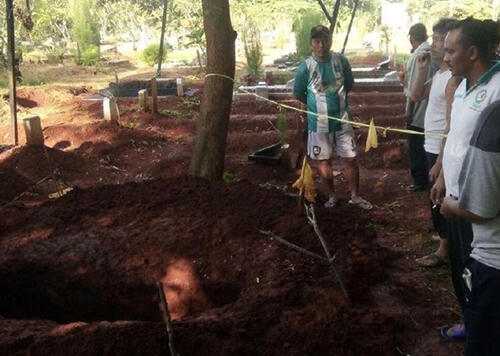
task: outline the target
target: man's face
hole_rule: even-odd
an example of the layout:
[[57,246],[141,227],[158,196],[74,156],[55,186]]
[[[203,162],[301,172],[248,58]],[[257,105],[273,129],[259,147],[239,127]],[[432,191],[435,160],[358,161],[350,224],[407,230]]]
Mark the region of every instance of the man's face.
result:
[[408,35],[409,41],[411,45],[412,49],[413,52],[418,46],[418,43],[417,42],[412,35]]
[[453,75],[456,76],[465,76],[470,70],[472,66],[470,47],[464,47],[461,42],[461,29],[450,30],[445,38],[444,45],[444,62],[448,64]]
[[328,58],[328,55],[332,45],[332,39],[329,37],[319,37],[317,38],[312,38],[311,41],[311,48],[313,53],[316,58],[320,59],[324,59]]
[[442,61],[444,57],[444,40],[447,34],[443,34],[438,32],[433,34],[432,39],[432,58],[435,59]]

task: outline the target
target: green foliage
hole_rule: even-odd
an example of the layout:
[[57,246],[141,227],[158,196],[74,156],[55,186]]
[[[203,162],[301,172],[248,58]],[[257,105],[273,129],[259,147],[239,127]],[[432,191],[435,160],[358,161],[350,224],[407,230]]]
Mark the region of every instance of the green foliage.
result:
[[[141,60],[150,66],[152,66],[158,63],[160,49],[160,45],[158,44],[153,44],[148,46],[142,51],[140,56]],[[164,45],[163,50],[162,56],[163,62],[166,58],[166,52],[165,47]]]
[[295,34],[296,44],[296,52],[299,58],[304,58],[311,54],[310,43],[310,32],[311,28],[324,22],[324,14],[318,10],[311,9],[304,11],[298,15],[295,20],[293,26]]
[[260,37],[260,33],[257,28],[250,23],[244,32],[243,36],[245,55],[247,63],[247,72],[253,79],[257,80],[261,76],[262,68],[263,57],[262,46]]
[[70,11],[72,23],[72,28],[71,30],[73,39],[76,41],[79,47],[79,51],[83,54],[89,47],[94,46],[99,48],[100,42],[99,26],[91,12],[91,4],[89,0],[70,0]]
[[99,64],[100,62],[100,52],[98,47],[96,46],[90,46],[82,53],[81,58],[81,64],[88,66],[95,66]]
[[232,182],[236,180],[236,174],[231,172],[226,172],[228,171],[224,172],[222,178],[224,182],[228,183]]
[[44,85],[49,83],[49,81],[46,77],[42,76],[39,76],[29,77],[28,76],[24,78],[22,84],[26,86],[37,86]]
[[52,64],[63,63],[64,57],[66,54],[66,49],[64,48],[50,48],[47,52],[46,54],[48,62]]

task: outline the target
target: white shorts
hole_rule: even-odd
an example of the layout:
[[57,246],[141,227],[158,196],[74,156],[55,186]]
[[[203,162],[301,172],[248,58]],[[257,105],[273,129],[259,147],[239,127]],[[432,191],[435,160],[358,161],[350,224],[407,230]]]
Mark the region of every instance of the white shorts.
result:
[[342,124],[341,130],[329,133],[321,133],[310,131],[308,131],[307,151],[310,158],[314,160],[327,160],[332,158],[333,150],[335,147],[336,154],[342,158],[353,158],[357,156],[357,149],[352,125],[348,124]]

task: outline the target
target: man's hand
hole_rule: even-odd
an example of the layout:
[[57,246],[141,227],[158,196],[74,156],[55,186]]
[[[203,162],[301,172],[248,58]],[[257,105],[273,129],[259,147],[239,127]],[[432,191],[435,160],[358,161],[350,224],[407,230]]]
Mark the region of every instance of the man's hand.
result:
[[459,210],[458,206],[458,202],[456,198],[454,197],[447,197],[443,200],[443,204],[441,205],[440,212],[446,219],[451,219],[459,217],[458,215],[457,217],[457,210]]
[[419,71],[423,71],[427,69],[430,63],[430,52],[423,52],[417,59],[417,68]]
[[432,167],[429,172],[429,178],[431,182],[436,182],[440,174],[442,166],[440,162],[436,162]]
[[437,178],[433,186],[430,191],[430,199],[434,204],[438,205],[442,204],[444,198],[445,188],[444,178],[442,174],[440,174]]

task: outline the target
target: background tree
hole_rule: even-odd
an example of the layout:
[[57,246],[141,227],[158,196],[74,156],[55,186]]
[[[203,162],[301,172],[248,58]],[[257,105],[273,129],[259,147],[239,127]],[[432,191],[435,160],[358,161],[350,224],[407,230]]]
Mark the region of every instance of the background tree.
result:
[[[202,177],[212,180],[221,180],[224,170],[225,152],[228,126],[232,100],[233,81],[226,78],[212,76],[206,78],[205,83],[203,100],[200,111],[200,116],[197,127],[194,152],[189,169],[191,175]],[[234,79],[235,63],[235,45],[236,33],[232,27],[229,6],[229,0],[202,0],[205,33],[207,44],[207,72],[221,74]]]
[[71,0],[70,5],[70,14],[72,22],[72,27],[71,29],[72,37],[78,46],[78,61],[80,62],[82,58],[86,53],[93,54],[97,49],[97,53],[99,56],[100,35],[99,26],[94,15],[93,17],[90,0]]

